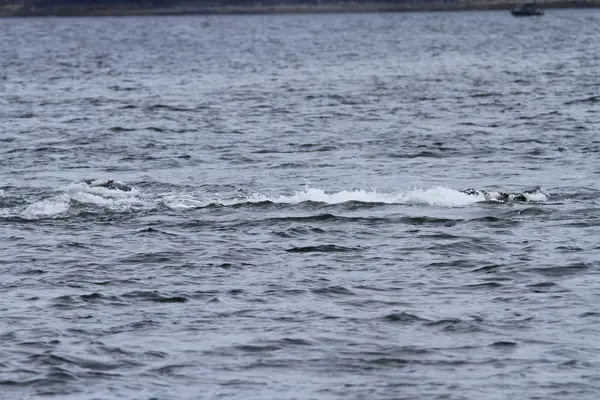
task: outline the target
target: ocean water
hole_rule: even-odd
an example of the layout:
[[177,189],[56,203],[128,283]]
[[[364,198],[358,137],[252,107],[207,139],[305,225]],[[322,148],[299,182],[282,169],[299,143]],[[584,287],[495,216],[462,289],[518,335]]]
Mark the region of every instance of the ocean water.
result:
[[[0,399],[595,399],[600,395],[600,185],[600,40],[600,10],[550,10],[540,18],[513,18],[508,12],[296,15],[188,17],[4,19],[0,21]],[[463,189],[526,194],[526,201],[498,201]],[[87,184],[86,180],[114,179],[132,188],[128,192]]]

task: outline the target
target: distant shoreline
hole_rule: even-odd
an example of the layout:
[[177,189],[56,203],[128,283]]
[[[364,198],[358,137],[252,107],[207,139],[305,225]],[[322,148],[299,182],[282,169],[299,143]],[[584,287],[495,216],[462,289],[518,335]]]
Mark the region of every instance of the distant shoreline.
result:
[[[99,7],[83,7],[70,6],[47,8],[35,8],[10,5],[0,6],[0,18],[15,17],[63,17],[138,16],[214,15],[289,14],[355,13],[366,12],[380,13],[395,12],[428,12],[451,11],[476,11],[509,10],[515,7],[516,2],[503,1],[497,2],[488,0],[484,1],[459,2],[451,3],[389,3],[338,3],[302,5],[283,5],[271,6],[267,5],[186,7],[160,8],[115,5]],[[600,0],[576,1],[537,1],[536,4],[542,9],[573,8],[600,8]]]

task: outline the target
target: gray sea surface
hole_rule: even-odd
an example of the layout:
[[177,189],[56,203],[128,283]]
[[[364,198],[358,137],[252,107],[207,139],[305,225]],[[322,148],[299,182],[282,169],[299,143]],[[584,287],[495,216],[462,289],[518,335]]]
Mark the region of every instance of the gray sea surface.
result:
[[[542,18],[515,18],[506,12],[164,17],[2,19],[0,28],[0,399],[597,399],[600,395],[600,135],[600,10],[548,10]],[[524,193],[527,201],[497,201],[482,192]],[[131,192],[96,185],[109,178],[131,187]]]

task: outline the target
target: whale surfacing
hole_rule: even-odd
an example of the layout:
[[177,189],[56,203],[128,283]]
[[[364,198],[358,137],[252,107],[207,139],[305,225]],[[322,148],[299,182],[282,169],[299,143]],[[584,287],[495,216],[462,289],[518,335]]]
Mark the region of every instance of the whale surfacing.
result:
[[460,192],[468,195],[479,196],[483,196],[486,201],[499,201],[506,202],[510,201],[521,202],[527,202],[528,200],[525,194],[530,194],[530,192],[519,193],[499,192],[479,190],[468,188],[470,189],[461,190]]
[[91,187],[101,187],[106,188],[110,190],[117,190],[125,192],[131,192],[132,188],[120,182],[110,179],[108,180],[85,180],[84,183]]

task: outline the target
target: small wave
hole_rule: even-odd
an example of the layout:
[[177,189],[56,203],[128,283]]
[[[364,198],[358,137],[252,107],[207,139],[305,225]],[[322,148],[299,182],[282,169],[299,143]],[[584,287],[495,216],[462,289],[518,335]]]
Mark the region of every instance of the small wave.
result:
[[383,319],[389,322],[401,323],[406,324],[410,324],[420,322],[432,322],[425,318],[403,311],[404,312],[395,312],[384,316]]
[[443,156],[440,152],[430,151],[419,151],[421,152],[411,153],[399,153],[395,152],[393,153],[389,153],[386,155],[390,158],[408,159],[419,158],[442,158]]
[[335,215],[327,213],[325,214],[312,215],[304,216],[291,216],[271,218],[267,221],[274,222],[298,222],[307,223],[312,222],[331,221],[335,220],[342,221],[362,221],[366,223],[371,222],[376,223],[385,221],[381,218],[348,217]]
[[183,296],[171,295],[167,293],[163,293],[158,291],[133,291],[122,294],[121,297],[124,299],[136,301],[149,301],[159,303],[184,303],[189,301],[188,297]]
[[573,263],[574,264],[556,266],[546,267],[531,268],[529,271],[548,277],[562,277],[579,274],[589,269],[591,265],[583,262]]
[[298,253],[306,253],[321,252],[325,253],[336,252],[353,252],[360,251],[363,249],[352,247],[348,247],[333,245],[318,245],[316,246],[294,247],[286,250],[287,252]]
[[332,286],[313,289],[312,288],[311,292],[317,294],[333,296],[342,295],[354,295],[355,293],[350,290],[349,289],[342,286],[336,285],[337,286]]
[[108,89],[115,91],[123,91],[127,92],[139,90],[138,88],[125,86],[115,85],[113,85],[108,87]]
[[501,340],[503,341],[497,341],[489,345],[492,347],[499,348],[510,348],[514,347],[518,345],[516,342]]
[[491,92],[483,92],[481,93],[476,93],[472,95],[471,95],[468,97],[475,98],[479,98],[494,97],[503,96],[499,93]]
[[112,127],[108,129],[112,132],[118,133],[125,132],[130,132],[138,130],[135,128],[130,128],[118,126],[114,127]]
[[153,235],[155,234],[169,236],[178,236],[177,234],[168,232],[158,229],[156,229],[152,227],[147,227],[147,228],[139,230],[136,234],[144,235],[148,235],[152,234]]
[[585,104],[586,103],[591,104],[595,103],[600,102],[600,95],[596,95],[585,98],[577,99],[565,102],[564,104],[566,105],[581,104]]
[[194,108],[188,108],[174,105],[162,104],[157,104],[147,107],[147,110],[152,111],[164,110],[168,111],[179,112],[191,112],[206,108],[208,107],[204,106],[198,106]]
[[121,260],[122,263],[131,264],[157,264],[171,262],[176,261],[178,257],[178,253],[174,252],[165,251],[163,252],[137,253],[123,258]]
[[290,238],[307,236],[312,237],[312,236],[326,233],[326,231],[320,228],[312,227],[294,227],[284,231],[274,232],[275,235],[284,238]]

